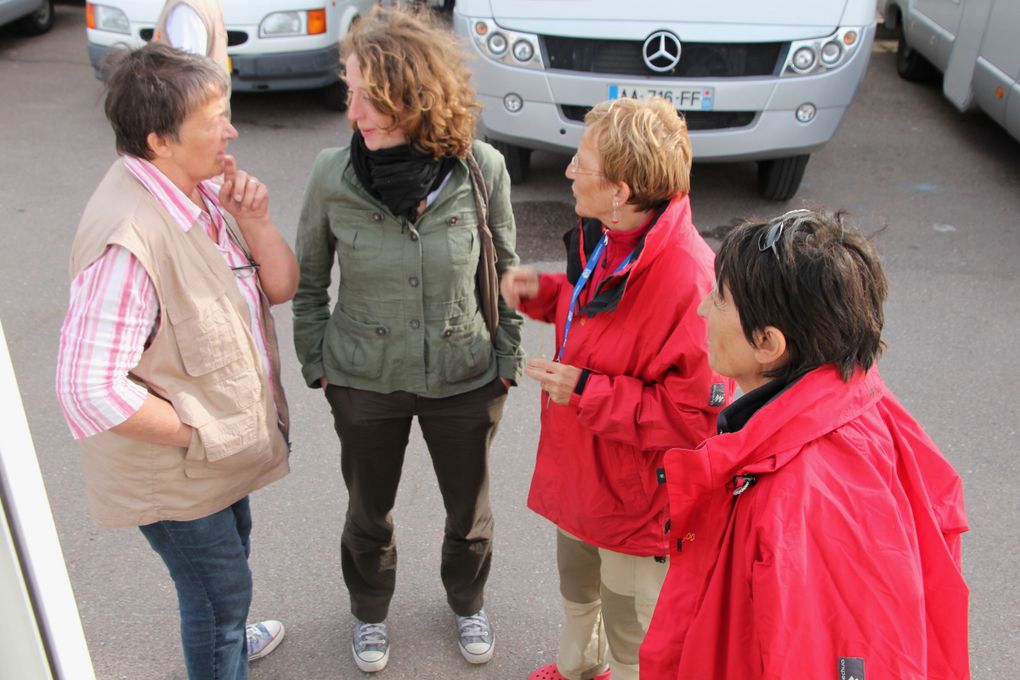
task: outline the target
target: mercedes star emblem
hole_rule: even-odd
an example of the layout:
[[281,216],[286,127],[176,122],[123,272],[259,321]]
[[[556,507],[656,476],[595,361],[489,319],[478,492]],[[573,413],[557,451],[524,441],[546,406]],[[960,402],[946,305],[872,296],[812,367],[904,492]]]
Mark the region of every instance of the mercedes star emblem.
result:
[[642,51],[645,64],[652,70],[659,73],[664,73],[673,70],[679,62],[681,53],[681,44],[679,38],[671,32],[664,30],[660,30],[650,35],[644,43]]

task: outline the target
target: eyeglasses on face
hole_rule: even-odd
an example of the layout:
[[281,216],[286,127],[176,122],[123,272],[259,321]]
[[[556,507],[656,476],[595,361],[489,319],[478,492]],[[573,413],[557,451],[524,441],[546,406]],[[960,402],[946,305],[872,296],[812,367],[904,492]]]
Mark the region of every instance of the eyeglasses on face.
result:
[[579,165],[577,153],[572,158],[567,168],[574,174],[582,174],[594,176],[606,176],[601,171],[585,169]]
[[759,253],[771,249],[775,256],[779,258],[779,254],[777,244],[780,240],[788,223],[793,223],[794,229],[799,218],[805,218],[812,214],[812,211],[805,209],[795,209],[783,214],[773,219],[769,224],[768,229],[760,234],[758,240],[758,245]]

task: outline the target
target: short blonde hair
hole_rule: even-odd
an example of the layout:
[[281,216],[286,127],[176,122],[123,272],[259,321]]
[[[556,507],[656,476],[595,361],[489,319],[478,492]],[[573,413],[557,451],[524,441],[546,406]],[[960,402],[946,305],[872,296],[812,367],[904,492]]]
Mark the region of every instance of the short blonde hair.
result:
[[380,113],[394,118],[397,126],[418,150],[440,156],[466,157],[475,136],[477,112],[480,108],[471,83],[471,73],[466,67],[456,37],[427,10],[407,11],[376,6],[370,14],[356,23],[343,43],[343,59],[356,55],[371,104]]
[[599,154],[602,171],[607,182],[627,182],[633,194],[628,202],[641,210],[651,210],[676,196],[689,193],[692,155],[686,122],[670,103],[658,96],[640,100],[627,98],[605,101],[593,107],[585,117],[586,130],[592,135]]

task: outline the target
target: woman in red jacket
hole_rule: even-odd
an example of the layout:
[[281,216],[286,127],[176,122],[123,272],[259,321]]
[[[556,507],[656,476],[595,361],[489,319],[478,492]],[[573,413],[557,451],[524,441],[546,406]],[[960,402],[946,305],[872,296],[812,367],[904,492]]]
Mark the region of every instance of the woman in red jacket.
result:
[[711,289],[713,253],[692,225],[689,201],[690,144],[684,121],[666,101],[618,100],[597,105],[588,115],[578,152],[567,168],[580,221],[564,238],[567,248],[567,273],[541,275],[526,267],[508,270],[500,285],[505,300],[533,318],[556,324],[556,360],[531,359],[525,372],[543,385],[542,430],[528,506],[558,525],[557,556],[565,618],[557,663],[536,669],[530,680],[609,678],[638,679],[638,651],[666,571],[667,539],[667,497],[659,476],[664,450],[681,442],[693,446],[714,431],[717,412],[732,394],[731,383],[709,370],[703,320],[696,315],[698,301]]
[[693,450],[673,450],[666,454],[665,468],[672,518],[670,569],[640,654],[643,680],[703,678],[737,680],[801,678],[841,680],[943,680],[968,678],[967,589],[960,571],[960,535],[966,528],[960,479],[921,428],[883,385],[874,364],[880,352],[886,282],[873,246],[840,216],[797,209],[766,224],[745,224],[726,236],[716,260],[717,285],[699,307],[708,324],[709,361],[715,370],[736,380],[745,394],[719,416],[719,434]]

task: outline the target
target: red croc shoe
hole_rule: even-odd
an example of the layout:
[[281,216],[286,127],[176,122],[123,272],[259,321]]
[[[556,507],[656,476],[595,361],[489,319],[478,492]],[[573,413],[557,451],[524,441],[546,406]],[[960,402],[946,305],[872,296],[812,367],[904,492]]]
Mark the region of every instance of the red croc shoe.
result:
[[[559,672],[555,663],[553,663],[539,668],[534,671],[528,676],[528,680],[566,680],[566,678]],[[610,680],[611,676],[611,671],[607,669],[606,671],[592,678],[592,680]]]

